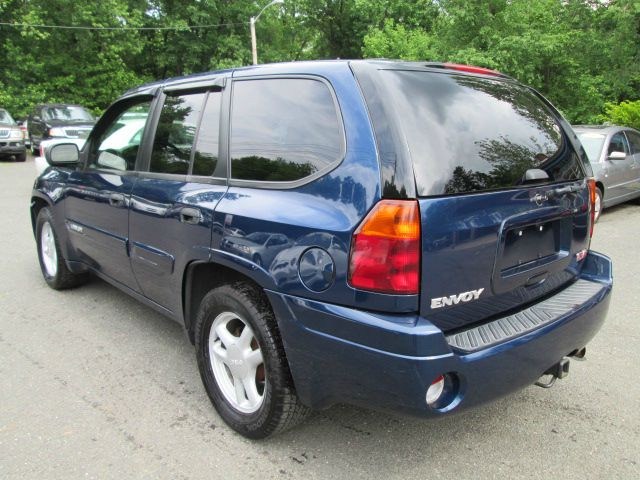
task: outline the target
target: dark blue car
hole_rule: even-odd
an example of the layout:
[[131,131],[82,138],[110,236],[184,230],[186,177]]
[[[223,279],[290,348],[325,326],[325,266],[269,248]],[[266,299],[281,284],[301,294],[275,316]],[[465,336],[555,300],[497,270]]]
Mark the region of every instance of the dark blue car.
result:
[[54,289],[70,288],[95,274],[183,325],[195,347],[202,380],[216,410],[231,427],[246,436],[259,439],[294,425],[310,411],[342,402],[424,416],[438,416],[491,400],[535,382],[547,386],[567,374],[569,357],[580,357],[606,317],[612,286],[611,261],[589,249],[593,226],[595,187],[583,148],[562,116],[538,93],[495,71],[461,65],[380,61],[331,61],[277,64],[208,73],[154,83],[129,91],[103,114],[80,153],[74,144],[58,144],[44,153],[50,166],[36,181],[31,202],[31,215],[44,279]]

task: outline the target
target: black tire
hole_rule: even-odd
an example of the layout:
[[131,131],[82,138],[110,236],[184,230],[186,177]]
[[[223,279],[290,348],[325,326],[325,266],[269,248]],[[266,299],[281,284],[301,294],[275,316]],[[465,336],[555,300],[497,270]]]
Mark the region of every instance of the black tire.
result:
[[600,209],[596,214],[595,218],[594,219],[594,223],[597,223],[602,213],[603,207],[602,208],[603,202],[603,194],[599,187],[596,187],[596,195],[597,199],[596,202],[599,202],[600,208]]
[[[67,267],[59,244],[59,240],[54,228],[53,216],[49,208],[44,206],[40,211],[36,220],[36,236],[38,257],[42,273],[45,280],[50,287],[57,290],[61,290],[76,287],[84,283],[88,280],[88,273],[83,273],[79,274],[71,272]],[[43,257],[42,244],[41,239],[44,225],[48,223],[50,225],[54,240],[56,256],[56,270],[54,276],[48,273]]]
[[25,162],[27,157],[27,156],[26,152],[23,153],[15,156],[17,162]]
[[[243,282],[220,286],[210,291],[202,300],[197,317],[195,327],[196,354],[201,377],[207,392],[217,412],[228,425],[243,436],[254,439],[261,439],[291,428],[307,417],[310,411],[297,397],[274,315],[263,293],[253,286]],[[243,413],[236,409],[225,397],[216,381],[212,367],[208,344],[213,322],[222,312],[232,312],[245,321],[251,328],[262,352],[266,379],[263,392],[263,400],[258,410],[253,413]]]
[[35,156],[39,156],[40,152],[39,151],[39,146],[36,146],[32,139],[30,141],[30,147],[33,155]]

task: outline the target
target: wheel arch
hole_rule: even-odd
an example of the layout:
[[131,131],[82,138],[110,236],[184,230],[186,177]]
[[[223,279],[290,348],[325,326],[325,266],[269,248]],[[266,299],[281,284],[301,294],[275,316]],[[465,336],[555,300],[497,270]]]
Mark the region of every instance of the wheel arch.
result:
[[263,290],[271,286],[269,281],[264,281],[271,278],[266,275],[260,275],[255,265],[248,272],[246,268],[239,269],[223,263],[214,261],[193,261],[186,268],[183,276],[182,289],[183,321],[190,342],[195,345],[194,330],[195,321],[200,303],[208,292],[220,285],[241,281],[251,284],[259,290],[272,308],[270,301]]
[[43,208],[53,206],[49,198],[43,195],[33,194],[31,200],[30,206],[30,210],[32,230],[35,238],[36,232],[36,221],[39,213]]

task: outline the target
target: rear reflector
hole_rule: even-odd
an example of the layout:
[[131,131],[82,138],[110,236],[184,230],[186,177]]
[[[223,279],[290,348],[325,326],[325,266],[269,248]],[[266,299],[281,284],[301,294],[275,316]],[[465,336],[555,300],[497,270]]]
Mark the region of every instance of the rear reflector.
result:
[[594,229],[595,221],[595,214],[596,192],[596,183],[595,179],[591,178],[589,180],[588,178],[589,196],[590,220],[591,220],[590,227],[590,237],[592,237]]
[[393,294],[417,294],[419,290],[420,242],[420,217],[417,200],[381,200],[365,218],[352,237],[348,279],[351,286],[360,289]]
[[444,390],[445,377],[442,375],[434,380],[431,384],[426,393],[426,402],[429,406],[433,406],[441,396]]
[[444,67],[448,69],[456,70],[471,73],[490,75],[497,76],[502,76],[503,74],[495,70],[490,69],[482,67],[473,66],[453,63],[445,63]]

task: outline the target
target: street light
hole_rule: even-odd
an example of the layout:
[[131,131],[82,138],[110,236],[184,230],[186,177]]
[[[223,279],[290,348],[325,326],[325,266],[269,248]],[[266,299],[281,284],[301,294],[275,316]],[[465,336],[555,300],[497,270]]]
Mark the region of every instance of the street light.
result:
[[264,7],[262,9],[256,17],[250,17],[250,26],[252,49],[253,65],[257,65],[257,44],[256,37],[255,24],[264,11],[269,7],[276,4],[280,4],[284,3],[284,0],[273,0],[268,4]]

